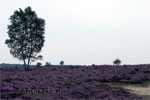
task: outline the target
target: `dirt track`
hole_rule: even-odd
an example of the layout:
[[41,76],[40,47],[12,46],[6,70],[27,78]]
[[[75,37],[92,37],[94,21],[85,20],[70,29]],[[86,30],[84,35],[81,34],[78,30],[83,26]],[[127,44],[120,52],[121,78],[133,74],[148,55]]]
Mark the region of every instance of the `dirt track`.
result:
[[150,97],[150,86],[148,87],[142,87],[128,86],[122,86],[126,89],[131,90],[131,94],[132,93],[140,95],[149,95]]

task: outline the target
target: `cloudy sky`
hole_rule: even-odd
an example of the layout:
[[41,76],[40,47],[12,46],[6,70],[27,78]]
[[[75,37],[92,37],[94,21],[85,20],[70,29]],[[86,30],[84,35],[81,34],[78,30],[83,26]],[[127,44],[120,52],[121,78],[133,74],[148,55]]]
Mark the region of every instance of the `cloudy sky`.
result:
[[60,60],[64,60],[65,64],[100,64],[112,64],[112,61],[116,58],[120,58],[123,64],[145,64],[150,63],[150,0],[0,0],[0,13],[1,11],[0,20],[0,63],[22,63],[22,62],[13,57],[9,52],[10,49],[4,43],[8,37],[7,30],[7,26],[9,23],[9,18],[13,13],[17,9],[22,8],[23,9],[30,5],[34,11],[36,11],[37,15],[42,18],[46,20],[46,29],[45,33],[46,41],[41,53],[44,58],[42,62],[44,65],[47,61],[53,64],[59,64]]

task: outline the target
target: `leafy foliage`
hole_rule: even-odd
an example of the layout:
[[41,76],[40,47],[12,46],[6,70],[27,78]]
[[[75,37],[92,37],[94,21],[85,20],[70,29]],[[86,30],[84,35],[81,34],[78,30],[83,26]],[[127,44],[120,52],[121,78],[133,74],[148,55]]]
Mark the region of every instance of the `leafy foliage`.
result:
[[60,65],[64,65],[64,61],[62,61],[61,60]]
[[121,64],[121,60],[117,58],[117,59],[113,61],[113,64],[118,65],[120,65]]
[[40,68],[42,64],[39,62],[36,64],[37,69],[38,68]]
[[45,66],[50,67],[51,65],[51,63],[50,62],[46,62]]
[[9,40],[8,38],[5,42],[8,46],[10,49],[10,53],[11,53],[13,57],[20,59],[18,60],[23,60],[24,62],[25,68],[27,63],[28,64],[28,68],[30,63],[36,61],[34,60],[42,59],[42,57],[40,54],[39,56],[37,55],[41,50],[44,45],[44,41],[45,23],[44,19],[38,18],[37,13],[36,15],[35,11],[32,11],[31,7],[26,7],[24,11],[22,9],[16,10],[12,16],[10,18],[10,25],[8,25],[8,32]]

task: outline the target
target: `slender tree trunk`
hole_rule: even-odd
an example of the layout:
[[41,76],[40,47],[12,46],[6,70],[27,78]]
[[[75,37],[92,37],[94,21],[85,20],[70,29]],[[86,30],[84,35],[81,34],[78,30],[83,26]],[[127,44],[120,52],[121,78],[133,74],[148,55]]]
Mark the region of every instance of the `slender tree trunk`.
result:
[[23,50],[22,51],[23,59],[25,70],[27,70],[26,63],[24,55]]
[[30,50],[28,58],[28,62],[27,69],[29,69],[29,66],[31,58],[32,53],[32,49],[33,39],[31,42],[31,48],[28,50]]
[[25,70],[27,70],[26,66],[26,62],[27,61],[23,60],[24,62],[24,66]]
[[27,68],[29,70],[30,61],[32,52],[32,48],[28,57]]
[[29,69],[30,59],[30,58],[29,56],[28,62],[27,69]]

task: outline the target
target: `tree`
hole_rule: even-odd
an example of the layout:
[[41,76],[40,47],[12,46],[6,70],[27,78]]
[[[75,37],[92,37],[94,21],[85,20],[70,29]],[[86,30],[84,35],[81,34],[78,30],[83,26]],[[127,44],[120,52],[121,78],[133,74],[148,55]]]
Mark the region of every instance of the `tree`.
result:
[[61,60],[60,65],[64,65],[64,61],[62,61]]
[[13,57],[18,58],[18,59],[23,61],[24,63],[25,69],[29,69],[29,64],[39,59],[42,59],[42,57],[41,55],[37,55],[41,50],[44,45],[44,41],[45,25],[45,20],[41,18],[38,18],[38,17],[35,11],[32,10],[31,7],[26,7],[24,11],[20,8],[18,11],[17,9],[11,17],[10,15],[10,25],[8,25],[8,32],[9,39],[6,39],[5,44],[7,44],[10,49],[10,53],[11,53]]
[[42,64],[39,62],[36,64],[37,69],[38,68],[40,68]]
[[92,64],[92,66],[97,66],[94,64]]
[[52,66],[51,65],[51,63],[50,62],[46,62],[45,66],[48,67]]
[[121,60],[117,58],[117,59],[113,61],[113,64],[116,65],[120,65],[121,64]]

